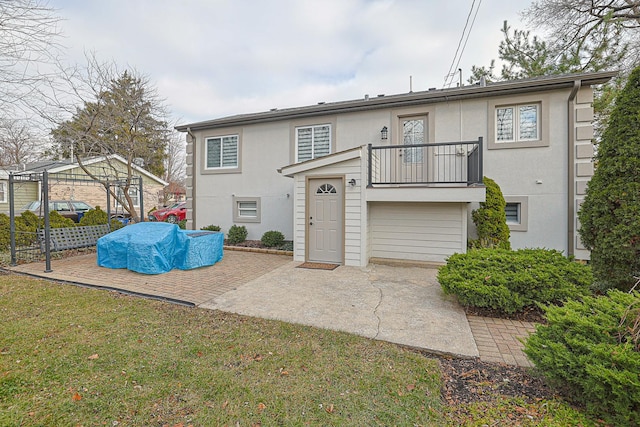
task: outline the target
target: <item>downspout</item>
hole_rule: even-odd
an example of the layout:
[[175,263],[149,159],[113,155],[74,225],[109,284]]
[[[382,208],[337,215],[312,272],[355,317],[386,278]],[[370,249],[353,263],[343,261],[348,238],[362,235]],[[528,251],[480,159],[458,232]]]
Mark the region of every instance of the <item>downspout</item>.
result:
[[575,238],[576,232],[575,228],[576,218],[575,195],[575,152],[576,148],[575,143],[576,132],[575,103],[575,99],[581,86],[581,80],[575,80],[570,94],[568,100],[568,180],[568,214],[567,219],[568,223],[567,248],[567,255],[571,256],[575,255]]
[[196,144],[196,135],[192,132],[190,127],[187,128],[187,133],[191,140],[191,177],[187,176],[187,188],[190,180],[191,187],[191,229],[196,230],[195,212],[196,210],[196,200],[195,196],[196,192],[196,181],[194,176],[196,168],[197,163],[196,158],[197,149]]

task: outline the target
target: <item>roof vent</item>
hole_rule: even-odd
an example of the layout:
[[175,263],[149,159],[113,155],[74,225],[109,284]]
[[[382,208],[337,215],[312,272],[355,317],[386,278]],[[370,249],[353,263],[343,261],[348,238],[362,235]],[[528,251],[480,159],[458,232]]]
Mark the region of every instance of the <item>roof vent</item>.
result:
[[273,111],[271,112],[276,111],[277,111],[277,108],[271,108],[270,111]]
[[369,100],[369,94],[365,94],[364,96],[364,100],[367,101]]
[[318,102],[318,105],[322,105],[326,103],[323,101],[322,102]]
[[437,89],[434,87],[432,87],[427,90],[429,91],[434,91]]
[[376,96],[380,97],[384,97],[386,95],[382,94],[379,94]]
[[482,87],[486,87],[487,83],[485,75],[480,77],[479,86]]

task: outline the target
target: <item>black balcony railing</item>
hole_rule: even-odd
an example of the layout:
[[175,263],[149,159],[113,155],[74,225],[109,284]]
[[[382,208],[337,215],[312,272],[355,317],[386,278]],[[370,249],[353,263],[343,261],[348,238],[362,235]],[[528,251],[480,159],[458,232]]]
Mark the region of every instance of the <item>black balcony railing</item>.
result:
[[439,184],[456,186],[465,185],[481,184],[483,176],[482,136],[476,141],[407,145],[398,145],[378,146],[368,145],[368,188],[377,185],[421,185]]

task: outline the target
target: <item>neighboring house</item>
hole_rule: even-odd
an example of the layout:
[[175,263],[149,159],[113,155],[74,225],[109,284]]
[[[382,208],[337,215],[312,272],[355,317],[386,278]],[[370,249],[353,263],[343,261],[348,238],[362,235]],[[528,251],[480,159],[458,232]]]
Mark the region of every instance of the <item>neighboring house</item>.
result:
[[178,126],[177,130],[187,132],[187,169],[188,229],[219,224],[226,232],[232,224],[246,225],[250,239],[259,239],[266,230],[278,230],[294,241],[294,259],[300,261],[332,262],[363,267],[374,258],[442,262],[451,254],[466,251],[468,236],[476,235],[470,212],[486,197],[481,176],[488,176],[498,182],[506,199],[512,247],[549,247],[584,260],[590,256],[578,239],[576,213],[593,170],[593,93],[592,86],[606,82],[616,75],[612,71],[546,77],[376,97],[241,115]]
[[[41,161],[19,166],[12,171],[3,171],[4,175],[0,175],[0,189],[5,188],[5,198],[0,200],[0,213],[9,211],[8,196],[8,173],[29,175],[40,173],[47,169],[49,176],[49,200],[83,200],[92,206],[99,206],[106,211],[107,193],[102,185],[94,181],[80,168],[78,164],[70,161]],[[137,165],[132,165],[134,177],[142,177],[143,189],[143,201],[145,212],[158,205],[166,182]],[[101,177],[110,176],[116,179],[113,168],[117,168],[121,178],[125,176],[127,161],[119,155],[111,155],[107,157],[98,157],[87,160],[83,163],[91,173]],[[14,205],[17,210],[31,201],[41,199],[41,182],[17,180],[14,185]],[[130,187],[129,191],[136,209],[140,208],[139,188]],[[117,205],[116,199],[111,197],[111,212],[122,212],[123,208]]]

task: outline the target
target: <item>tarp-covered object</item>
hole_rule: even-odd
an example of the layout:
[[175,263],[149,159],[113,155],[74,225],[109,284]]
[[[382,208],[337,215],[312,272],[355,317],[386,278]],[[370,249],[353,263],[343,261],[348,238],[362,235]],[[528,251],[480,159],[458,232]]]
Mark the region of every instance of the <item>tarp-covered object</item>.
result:
[[99,266],[116,269],[124,268],[141,273],[150,274],[158,274],[167,272],[175,268],[185,270],[214,264],[223,258],[223,241],[224,237],[223,233],[181,230],[176,224],[160,222],[144,222],[124,227],[100,238],[97,243],[97,262]]

